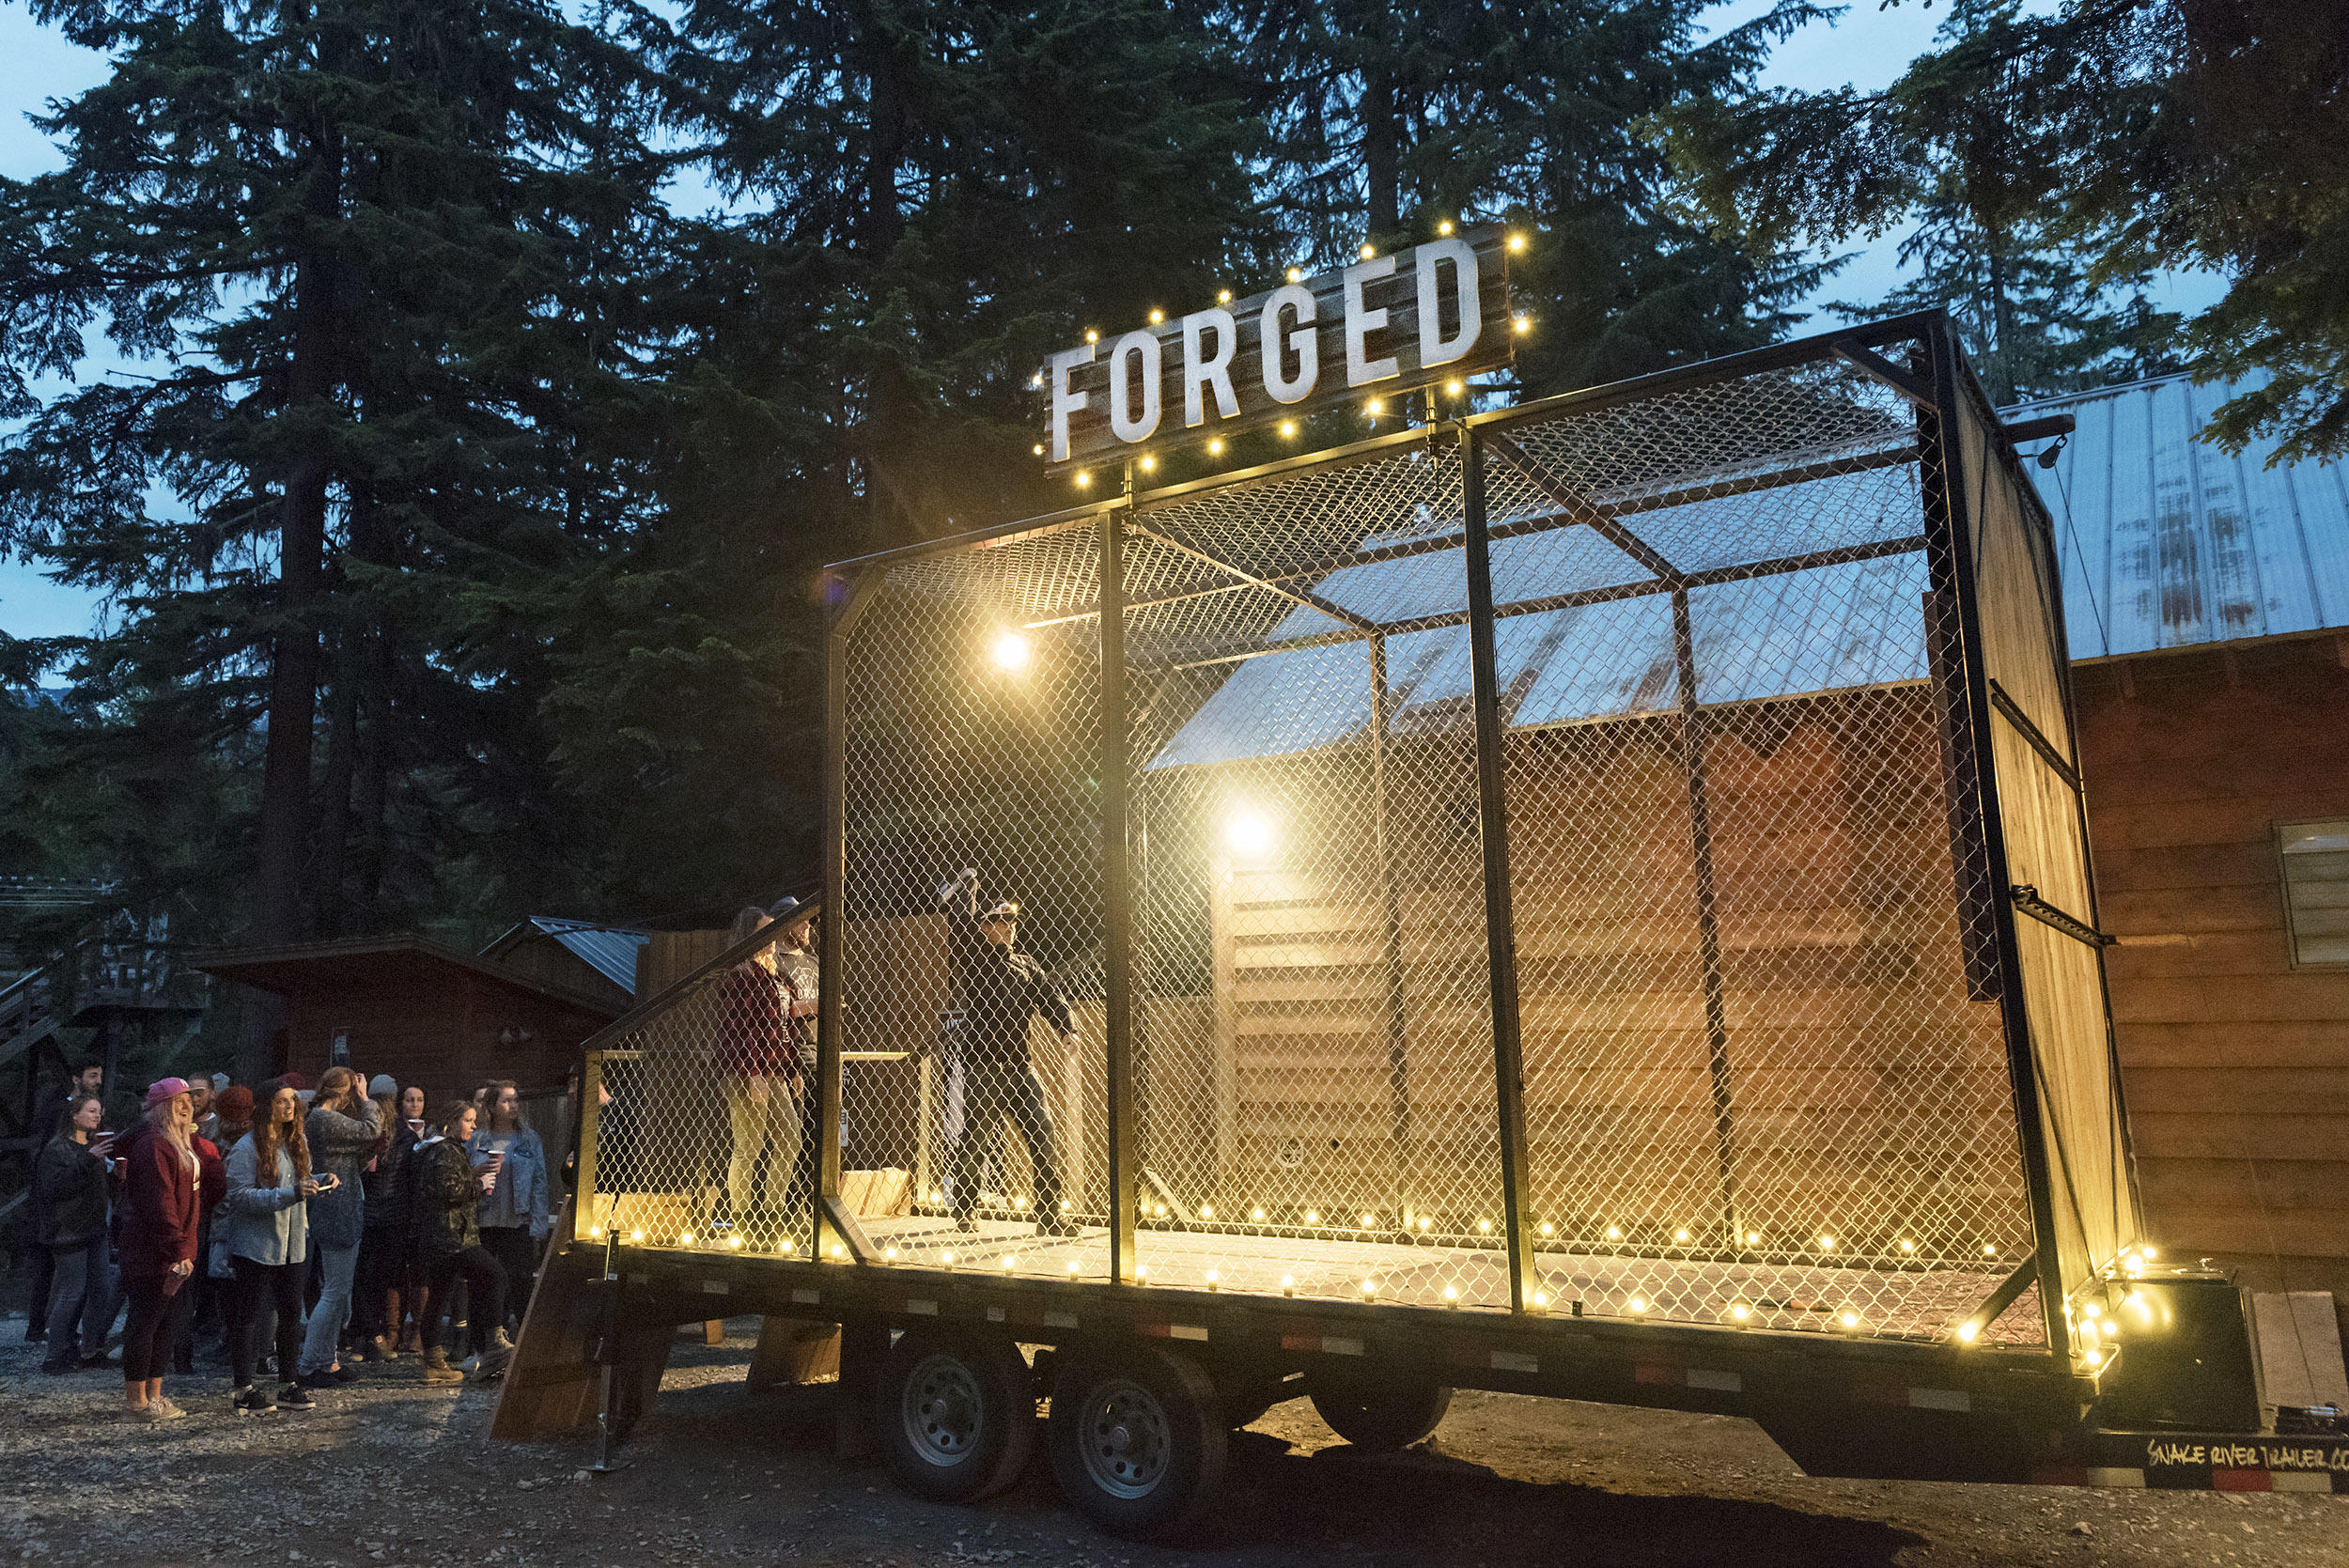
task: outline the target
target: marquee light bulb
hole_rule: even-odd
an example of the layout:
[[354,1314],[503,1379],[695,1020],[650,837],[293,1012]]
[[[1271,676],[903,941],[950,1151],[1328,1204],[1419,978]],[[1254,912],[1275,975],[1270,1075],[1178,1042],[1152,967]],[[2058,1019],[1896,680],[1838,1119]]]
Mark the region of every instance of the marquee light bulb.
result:
[[1041,457],[1045,455],[1046,448],[1043,443],[1035,443],[1032,449],[1034,456]]
[[1163,322],[1164,315],[1163,310],[1155,308],[1148,313],[1148,319],[1151,324],[1159,324]]
[[1384,405],[1384,399],[1380,397],[1372,397],[1365,402],[1365,411],[1369,415],[1376,416],[1381,415],[1385,411]]
[[1514,233],[1509,236],[1507,242],[1507,249],[1513,253],[1521,253],[1526,249],[1527,243],[1526,237],[1520,233]]
[[1690,1232],[1685,1228],[1679,1228],[1674,1233],[1674,1240],[1679,1243],[1686,1244],[1692,1239]]
[[1260,1222],[1266,1219],[1266,1212],[1261,1206],[1251,1209],[1251,1220]]
[[1206,445],[1206,449],[1210,455],[1221,455],[1224,449],[1224,442],[1220,438],[1211,438]]
[[1069,1275],[1074,1276],[1080,1273],[1081,1267],[1080,1263],[1076,1260],[1070,1260],[1066,1265],[1066,1271]]
[[1203,1204],[1200,1209],[1200,1217],[1204,1219],[1211,1219],[1215,1217],[1212,1205]]
[[635,1229],[630,1232],[629,1239],[633,1243],[641,1243],[644,1239],[645,1234],[642,1229]]
[[1360,257],[1363,260],[1373,259],[1376,255],[1376,247],[1369,243],[1365,243],[1360,247]]
[[1610,1224],[1606,1230],[1606,1237],[1610,1240],[1622,1240],[1623,1233],[1619,1226]]
[[1465,386],[1462,380],[1455,379],[1445,381],[1444,389],[1447,394],[1454,396],[1461,396],[1464,392]]
[[1156,458],[1151,455],[1144,455],[1139,460],[1139,466],[1143,473],[1154,472],[1156,465]]
[[1233,298],[1233,291],[1227,287],[1218,291],[1218,303],[1229,303]]
[[1513,318],[1513,331],[1520,335],[1530,333],[1532,326],[1531,318],[1522,315]]
[[1294,438],[1297,433],[1297,424],[1292,420],[1283,420],[1278,427],[1279,434],[1284,438]]
[[1319,1217],[1317,1211],[1309,1210],[1303,1215],[1304,1222],[1308,1225],[1318,1224]]
[[1087,328],[1084,334],[1087,344],[1097,343],[1098,338],[1098,332],[1095,329]]
[[1834,1237],[1824,1235],[1818,1238],[1819,1249],[1824,1251],[1833,1251],[1836,1244]]
[[1093,482],[1093,477],[1089,472],[1081,471],[1075,476],[1075,483],[1079,489],[1090,488]]
[[1029,639],[1017,631],[1005,630],[996,638],[990,649],[991,661],[1000,669],[1007,673],[1018,673],[1026,669],[1032,661],[1033,648]]
[[1270,853],[1275,846],[1277,836],[1273,824],[1265,815],[1252,808],[1243,808],[1235,812],[1226,824],[1226,841],[1235,852],[1244,857],[1260,858]]
[[1441,237],[1449,237],[1455,232],[1455,225],[1451,220],[1447,219],[1439,222],[1437,225],[1437,232]]
[[1293,284],[1300,282],[1303,275],[1301,269],[1295,267],[1291,267],[1286,270],[1285,277],[1288,282]]

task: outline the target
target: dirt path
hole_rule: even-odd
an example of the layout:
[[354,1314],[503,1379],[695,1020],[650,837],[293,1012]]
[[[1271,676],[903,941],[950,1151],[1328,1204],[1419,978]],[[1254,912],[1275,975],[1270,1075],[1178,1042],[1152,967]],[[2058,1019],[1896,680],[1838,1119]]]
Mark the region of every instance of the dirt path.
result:
[[1353,1454],[1299,1401],[1278,1407],[1237,1439],[1229,1501],[1206,1539],[1188,1549],[1139,1547],[1100,1535],[1061,1505],[1046,1474],[976,1509],[926,1503],[898,1493],[881,1469],[836,1464],[818,1394],[745,1395],[750,1320],[722,1347],[678,1344],[658,1413],[614,1477],[585,1477],[586,1449],[489,1442],[490,1390],[427,1389],[405,1359],[301,1414],[236,1420],[218,1367],[169,1384],[191,1418],[153,1430],[115,1420],[119,1384],[104,1374],[45,1377],[17,1319],[0,1321],[0,1560],[142,1567],[228,1561],[319,1564],[604,1565],[776,1563],[913,1568],[988,1561],[1034,1568],[1288,1567],[1500,1568],[1503,1565],[2201,1564],[2349,1568],[2349,1497],[2123,1492],[1827,1481],[1806,1479],[1757,1430],[1740,1421],[1463,1393],[1429,1450],[1379,1460]]

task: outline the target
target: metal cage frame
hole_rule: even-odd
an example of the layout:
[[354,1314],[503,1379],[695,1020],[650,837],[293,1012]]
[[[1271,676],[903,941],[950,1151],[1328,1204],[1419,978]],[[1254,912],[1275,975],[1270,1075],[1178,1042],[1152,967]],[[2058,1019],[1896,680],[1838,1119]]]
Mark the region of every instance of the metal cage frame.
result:
[[[1490,1048],[1492,1133],[1499,1158],[1500,1230],[1490,1242],[1506,1262],[1506,1312],[1543,1312],[1532,1200],[1502,693],[1496,650],[1493,543],[1581,524],[1647,569],[1648,579],[1509,607],[1508,613],[1648,596],[1669,598],[1682,730],[1700,733],[1690,594],[1721,584],[1905,553],[1921,554],[1950,606],[1958,647],[1939,649],[1930,687],[1946,707],[1943,763],[1953,802],[1951,857],[1975,862],[1993,894],[1959,919],[1970,924],[1967,983],[1997,1001],[2030,1235],[2027,1254],[1952,1331],[1969,1340],[2035,1289],[2040,1343],[2057,1358],[2096,1364],[2094,1327],[2075,1325],[2074,1301],[2129,1265],[2139,1244],[2137,1187],[2112,1039],[2075,734],[2051,523],[1942,313],[1931,310],[1156,489],[1134,489],[1061,512],[841,562],[832,567],[824,651],[821,974],[812,1122],[817,1209],[801,1255],[883,1261],[843,1193],[843,1046],[849,1041],[850,699],[855,636],[891,572],[937,558],[1053,537],[1086,541],[1097,598],[1063,619],[1093,618],[1100,665],[1090,722],[1097,794],[1106,1203],[1098,1214],[1112,1283],[1135,1283],[1148,1185],[1136,1135],[1136,823],[1128,635],[1127,552],[1138,537],[1335,621],[1330,641],[1373,641],[1374,724],[1385,724],[1385,637],[1439,623],[1467,627]],[[1882,459],[1916,466],[1921,515],[1894,537],[1702,569],[1680,567],[1641,536],[1636,513],[1595,506],[1530,449],[1546,427],[1765,374],[1823,365],[1852,372],[1913,410],[1914,443]],[[1212,543],[1151,521],[1155,510],[1438,446],[1459,454],[1462,520],[1441,545],[1358,541],[1349,558],[1398,559],[1417,549],[1464,549],[1466,610],[1384,623],[1219,554]],[[1704,1017],[1727,1253],[1740,1252],[1731,1081],[1702,746],[1686,756]],[[664,996],[589,1041],[583,1192],[595,1190],[596,1093],[600,1057],[667,1003]],[[1548,499],[1546,515],[1487,518],[1487,462]],[[682,994],[765,944],[754,938],[672,988]],[[1754,489],[1802,484],[1813,474],[1785,468],[1736,481]]]

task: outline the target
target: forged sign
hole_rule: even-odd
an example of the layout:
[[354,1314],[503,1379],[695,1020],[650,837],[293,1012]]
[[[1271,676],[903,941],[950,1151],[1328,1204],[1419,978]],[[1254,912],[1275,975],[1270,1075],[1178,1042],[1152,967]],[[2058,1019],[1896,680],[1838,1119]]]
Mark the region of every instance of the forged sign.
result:
[[1446,238],[1051,355],[1038,378],[1045,390],[1051,469],[1120,462],[1147,451],[1206,441],[1335,404],[1393,395],[1509,362],[1514,345],[1506,262],[1511,241],[1500,225],[1482,226]]

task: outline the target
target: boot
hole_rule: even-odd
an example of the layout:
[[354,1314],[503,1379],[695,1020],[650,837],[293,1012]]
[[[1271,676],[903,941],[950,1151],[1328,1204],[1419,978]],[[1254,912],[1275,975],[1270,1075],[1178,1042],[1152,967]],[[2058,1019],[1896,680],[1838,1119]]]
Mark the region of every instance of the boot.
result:
[[376,1335],[368,1338],[360,1349],[360,1357],[366,1362],[381,1362],[393,1358],[397,1353],[390,1345],[385,1336]]
[[412,1325],[398,1343],[397,1348],[399,1354],[412,1356],[423,1354],[419,1328]]
[[449,1363],[445,1350],[435,1346],[423,1352],[423,1378],[428,1385],[446,1385],[462,1383],[464,1375]]

